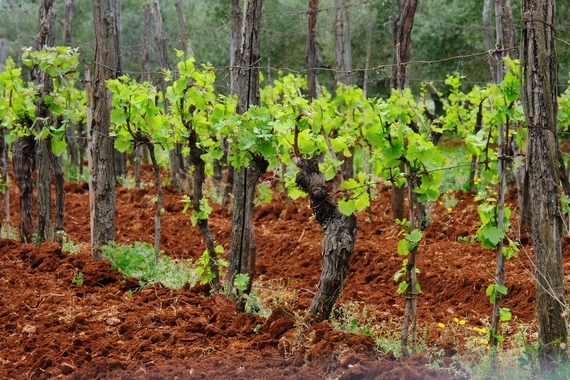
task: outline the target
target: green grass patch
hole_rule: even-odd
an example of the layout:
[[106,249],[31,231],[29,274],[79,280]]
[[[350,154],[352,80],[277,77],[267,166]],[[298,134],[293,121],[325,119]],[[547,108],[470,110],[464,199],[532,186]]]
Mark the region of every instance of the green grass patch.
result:
[[183,261],[175,260],[154,249],[149,243],[143,242],[137,242],[125,245],[112,242],[102,248],[105,257],[112,263],[112,269],[118,269],[125,277],[139,278],[141,287],[156,283],[160,283],[166,287],[174,289],[179,289],[188,284],[193,287],[198,279],[190,259]]

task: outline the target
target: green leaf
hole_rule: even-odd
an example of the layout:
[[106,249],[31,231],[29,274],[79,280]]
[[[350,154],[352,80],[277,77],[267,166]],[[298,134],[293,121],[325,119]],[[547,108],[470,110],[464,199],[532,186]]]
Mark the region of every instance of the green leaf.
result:
[[511,320],[512,316],[510,309],[506,308],[501,308],[499,309],[500,319],[503,321],[507,321]]
[[484,248],[490,249],[495,247],[504,237],[504,230],[503,230],[491,225],[484,225],[477,231],[477,235],[481,242]]
[[355,205],[355,201],[353,200],[341,200],[338,204],[339,211],[343,214],[347,216],[353,214],[356,208]]
[[243,292],[246,290],[249,284],[249,275],[247,274],[237,274],[234,280],[234,285],[238,291]]
[[356,201],[355,206],[357,211],[361,211],[365,209],[370,206],[370,201],[369,194],[367,193],[361,193],[363,194],[358,197],[357,197],[355,201]]
[[397,293],[400,294],[401,294],[405,293],[408,288],[409,285],[408,284],[406,281],[402,281],[399,285],[398,290],[397,288]]
[[411,242],[416,244],[417,245],[421,240],[423,236],[422,232],[418,229],[414,229],[409,235],[406,235],[406,238]]
[[51,144],[52,152],[57,156],[59,156],[66,150],[67,144],[65,140],[60,140],[53,138],[55,139],[51,139]]
[[122,110],[116,108],[111,111],[111,122],[114,124],[121,124],[125,123],[129,116],[129,115]]
[[115,138],[114,145],[115,149],[122,153],[125,152],[129,152],[133,149],[131,140],[117,137],[119,138]]
[[401,239],[398,244],[397,249],[398,254],[403,256],[408,254],[409,252],[408,243],[406,239]]

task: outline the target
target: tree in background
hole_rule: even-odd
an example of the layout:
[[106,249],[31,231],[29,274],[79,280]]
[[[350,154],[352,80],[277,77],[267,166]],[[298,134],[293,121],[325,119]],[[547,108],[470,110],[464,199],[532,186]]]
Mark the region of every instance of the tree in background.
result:
[[307,38],[307,48],[306,52],[307,72],[308,94],[309,101],[318,98],[318,89],[317,76],[319,52],[319,46],[317,40],[317,24],[319,9],[319,0],[310,0],[309,2]]
[[555,0],[522,0],[521,66],[521,93],[528,129],[528,143],[523,206],[529,222],[534,250],[535,261],[536,291],[536,306],[538,322],[539,359],[542,371],[552,371],[562,362],[567,361],[567,309],[564,288],[561,242],[563,224],[561,205],[560,182],[558,167],[560,152],[557,137],[558,130],[557,123],[557,65],[555,41]]
[[[253,154],[250,165],[236,170],[233,188],[233,211],[230,250],[228,264],[228,293],[234,296],[240,296],[234,290],[234,280],[238,274],[248,275],[248,284],[243,293],[249,294],[254,276],[257,251],[253,223],[253,211],[255,192],[257,181],[267,169],[268,163],[261,155]],[[262,0],[246,0],[244,7],[244,23],[240,49],[237,53],[236,60],[237,89],[238,101],[236,112],[243,115],[249,108],[260,104],[259,75],[260,45],[260,32]],[[245,302],[243,297],[236,297],[238,313],[245,310]]]
[[[393,43],[393,61],[391,83],[391,89],[403,90],[409,86],[409,64],[411,53],[411,49],[412,29],[416,10],[418,2],[417,0],[398,0],[399,9],[399,13],[397,18],[394,23],[394,27],[393,34],[394,38]],[[392,216],[393,220],[401,220],[405,218],[404,199],[404,186],[399,186],[393,183],[392,188]],[[403,163],[400,167],[400,171],[403,172]]]
[[93,118],[89,126],[92,143],[91,152],[91,184],[94,195],[91,214],[92,222],[92,254],[94,262],[104,258],[101,246],[115,239],[115,206],[116,202],[115,185],[114,154],[114,142],[109,136],[111,123],[112,95],[106,84],[106,80],[117,78],[121,72],[120,26],[120,0],[93,0],[92,4],[94,20],[95,50],[95,69],[91,85],[92,91]]

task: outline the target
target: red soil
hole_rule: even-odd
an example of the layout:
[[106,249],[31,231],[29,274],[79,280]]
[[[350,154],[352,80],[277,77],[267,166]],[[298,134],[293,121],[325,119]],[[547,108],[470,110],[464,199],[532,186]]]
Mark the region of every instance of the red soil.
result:
[[[483,326],[492,309],[485,292],[494,272],[494,252],[457,238],[475,235],[478,218],[472,194],[456,193],[458,204],[450,213],[440,204],[432,205],[431,222],[419,249],[419,280],[423,292],[418,299],[420,334],[428,349],[424,353],[406,360],[396,359],[392,353],[376,351],[376,341],[371,336],[341,332],[326,321],[304,330],[299,322],[310,304],[321,269],[320,245],[322,233],[305,200],[291,203],[279,195],[269,204],[257,206],[255,216],[258,253],[256,288],[259,295],[273,294],[276,307],[268,318],[244,314],[235,315],[235,304],[221,294],[210,295],[207,286],[175,291],[156,285],[129,292],[137,287],[137,281],[125,278],[105,261],[94,263],[90,260],[88,196],[86,184],[66,184],[66,233],[82,249],[78,255],[64,254],[56,243],[44,243],[37,247],[5,239],[0,240],[0,379],[44,379],[54,377],[68,379],[235,379],[239,378],[346,379],[437,379],[453,378],[447,372],[426,367],[430,352],[441,349],[440,366],[449,365],[453,354],[465,351],[466,341],[475,334],[471,327]],[[356,246],[340,303],[348,305],[350,300],[366,310],[368,326],[373,330],[382,324],[390,336],[398,337],[404,302],[392,277],[403,266],[396,250],[400,228],[390,223],[389,191],[382,187],[373,203],[372,221],[365,212],[360,215]],[[132,190],[117,188],[116,238],[118,242],[152,241],[154,230],[153,188]],[[166,189],[162,226],[161,248],[167,255],[177,258],[198,258],[205,249],[199,230],[191,226],[188,215],[182,213],[181,195]],[[534,324],[534,283],[530,274],[532,249],[524,246],[518,258],[507,263],[509,293],[503,303],[521,323]],[[210,226],[217,241],[228,250],[231,217],[217,206],[211,217]],[[17,195],[12,187],[12,224],[18,220]],[[568,274],[570,248],[564,241],[565,270]],[[78,272],[83,272],[84,285],[78,286],[71,282]],[[507,340],[518,332],[513,329],[505,332]],[[454,322],[454,318],[467,321],[464,326]],[[445,329],[438,327],[440,321],[448,325]]]

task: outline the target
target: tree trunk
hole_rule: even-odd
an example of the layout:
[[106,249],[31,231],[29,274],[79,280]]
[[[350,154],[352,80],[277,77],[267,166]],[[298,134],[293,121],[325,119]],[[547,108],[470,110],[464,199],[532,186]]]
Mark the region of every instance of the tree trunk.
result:
[[184,51],[186,57],[194,57],[194,55],[191,44],[190,36],[187,25],[186,20],[182,6],[181,0],[176,0],[175,5],[180,31],[179,45],[182,51]]
[[[408,87],[409,75],[409,68],[408,63],[411,56],[411,35],[416,8],[419,0],[399,0],[399,14],[394,25],[394,63],[392,71],[391,84],[391,88],[402,90]],[[400,220],[405,218],[405,210],[404,203],[405,195],[404,186],[397,186],[393,183],[392,188],[391,204],[392,206],[392,220]],[[400,172],[404,171],[403,165],[400,165]]]
[[[203,184],[205,181],[205,163],[202,157],[204,152],[197,144],[197,134],[193,127],[190,125],[190,136],[189,140],[190,154],[190,159],[194,167],[192,206],[197,213],[201,210],[200,202],[203,196]],[[212,288],[216,291],[221,290],[220,281],[220,272],[217,254],[215,248],[215,242],[208,225],[208,219],[198,219],[198,226],[206,244],[209,257],[209,268],[214,277],[211,281]]]
[[[159,0],[152,0],[152,13],[154,21],[155,33],[155,40],[158,52],[158,57],[160,66],[163,70],[169,68],[167,43],[163,25],[162,15]],[[182,161],[181,148],[177,146],[173,149],[169,150],[170,182],[174,189],[179,193],[182,189],[182,180],[181,176],[182,172]],[[163,79],[161,79],[159,85],[160,90],[164,93],[165,89],[165,84]],[[168,103],[165,98],[165,109],[168,109]]]
[[33,202],[34,184],[32,174],[35,167],[35,161],[36,141],[32,135],[19,138],[13,143],[12,154],[12,159],[16,180],[20,194],[19,200],[20,212],[19,233],[21,242],[27,243],[31,243],[35,231],[33,223]]
[[157,193],[157,202],[155,214],[155,228],[154,245],[154,249],[158,251],[160,248],[161,224],[161,216],[163,205],[163,193],[160,178],[160,170],[157,161],[154,148],[154,144],[150,141],[146,143],[148,149],[150,158],[152,163],[155,180],[155,185]]
[[238,79],[236,63],[236,57],[241,45],[242,23],[242,12],[240,4],[241,0],[230,0],[231,4],[230,36],[230,94],[233,95],[237,94],[238,90]]
[[[411,34],[418,0],[398,0],[399,14],[394,25],[394,63],[392,71],[391,88],[401,91],[408,87],[409,77],[409,62],[411,55]],[[405,311],[401,342],[403,357],[408,355],[408,336],[410,328],[412,335],[412,354],[416,353],[417,300],[416,287],[416,262],[417,248],[408,253],[408,264],[406,268],[406,279],[408,286],[406,293]],[[408,169],[408,190],[410,221],[410,232],[415,228],[422,228],[422,220],[423,210],[417,199],[417,195],[412,193],[412,188],[415,184],[415,174],[401,161],[399,168],[401,173]],[[398,187],[393,181],[391,203],[393,220],[404,219],[405,209],[405,198],[404,185]]]
[[336,82],[349,86],[348,85],[352,84],[352,78],[351,73],[352,69],[351,58],[351,43],[349,17],[349,1],[345,0],[335,0],[335,6],[336,10],[335,15],[335,55],[336,59],[335,78]]
[[67,46],[71,46],[72,39],[73,25],[73,0],[65,0],[65,18],[63,26],[63,32],[62,45]]
[[536,291],[538,327],[539,355],[541,369],[546,372],[554,370],[559,363],[567,361],[567,326],[565,317],[567,313],[562,262],[561,239],[563,224],[560,199],[558,162],[560,153],[557,138],[557,65],[555,41],[555,2],[551,0],[523,0],[521,4],[522,41],[521,46],[521,94],[528,127],[528,141],[524,195],[524,206],[529,217],[535,260],[537,286]]
[[318,98],[318,93],[317,74],[319,50],[317,39],[317,22],[318,16],[319,0],[310,0],[309,5],[308,33],[307,40],[307,70],[308,98],[311,101]]
[[[2,128],[1,130],[0,149],[1,150],[0,157],[1,167],[2,165],[1,176],[2,182],[5,186],[4,188],[5,212],[5,216],[0,226],[0,237],[2,231],[5,227],[5,237],[10,239],[11,227],[10,204],[9,181],[9,162],[8,147],[5,136],[6,134],[6,129]],[[0,198],[0,205],[2,201]]]
[[[349,21],[349,5],[347,0],[335,0],[335,22],[334,26],[335,32],[335,56],[336,60],[335,75],[335,81],[349,87],[352,83],[352,76],[350,26]],[[344,180],[354,176],[354,147],[349,147],[350,155],[339,154],[339,159],[343,160],[343,164],[341,168]]]
[[121,74],[120,37],[119,29],[120,21],[120,0],[93,0],[95,47],[95,69],[92,82],[93,91],[92,96],[93,112],[92,123],[90,127],[92,139],[92,177],[94,193],[93,226],[93,260],[97,261],[104,258],[101,246],[113,240],[115,236],[115,206],[116,202],[114,162],[114,147],[113,140],[109,138],[110,120],[110,115],[112,107],[112,93],[107,89],[105,81],[117,77]]
[[55,212],[54,235],[54,240],[63,246],[64,220],[64,198],[65,194],[64,187],[64,175],[61,164],[61,158],[52,153],[51,154],[51,166],[53,171],[55,191]]
[[[484,0],[483,7],[483,12],[482,16],[483,22],[483,30],[485,42],[485,47],[487,51],[494,51],[496,46],[495,23],[493,23],[493,12],[495,8],[495,0]],[[496,58],[494,54],[489,54],[488,60],[490,77],[490,83],[497,83],[497,62]]]
[[340,293],[346,275],[348,271],[349,261],[354,248],[356,232],[358,227],[357,220],[355,215],[346,216],[340,213],[336,204],[330,199],[325,181],[324,174],[320,172],[317,159],[301,159],[296,165],[301,169],[296,178],[296,183],[301,189],[309,194],[313,211],[324,232],[322,247],[323,267],[320,279],[309,312],[307,322],[311,324],[328,319],[332,311],[334,304]]
[[[37,233],[39,241],[54,241],[54,233],[51,218],[51,179],[50,175],[51,157],[52,153],[51,148],[51,137],[47,137],[37,141],[36,161],[37,217]],[[51,117],[48,104],[45,103],[45,98],[51,95],[54,89],[53,78],[37,66],[32,69],[31,75],[34,84],[41,87],[38,101],[36,105],[34,127],[39,136],[44,128],[50,128],[54,121]],[[54,45],[55,39],[55,21],[57,13],[54,7],[54,0],[42,0],[40,7],[39,31],[36,40],[37,49],[41,50],[45,47],[50,47]]]
[[[236,95],[238,92],[238,80],[236,56],[238,55],[241,44],[242,24],[242,19],[241,0],[231,0],[230,41],[230,95]],[[234,174],[234,170],[233,166],[227,164],[227,156],[230,148],[227,139],[223,136],[222,145],[222,149],[224,149],[224,156],[221,161],[226,165],[226,169],[225,183],[223,187],[222,203],[222,207],[226,207],[230,202],[231,195],[233,191]]]
[[143,7],[143,13],[142,36],[142,50],[141,54],[142,68],[142,80],[150,82],[150,53],[149,46],[150,18],[150,6],[148,3],[144,3],[142,7]]
[[0,70],[3,71],[5,67],[7,58],[7,54],[8,44],[7,40],[3,39],[0,39]]
[[[249,282],[245,293],[249,293],[255,272],[256,250],[253,226],[253,204],[256,184],[261,175],[267,170],[268,162],[261,156],[253,155],[253,163],[248,167],[242,168],[235,173],[233,192],[234,196],[232,226],[229,260],[229,281],[228,285],[229,293],[236,298],[238,312],[244,311],[245,307],[244,299],[235,293],[233,286],[234,279],[239,274],[245,274],[249,275]],[[236,60],[237,65],[238,103],[236,111],[241,114],[247,111],[249,107],[260,104],[259,78],[260,42],[260,29],[262,0],[246,0],[244,10],[245,18],[240,50],[237,55]]]

